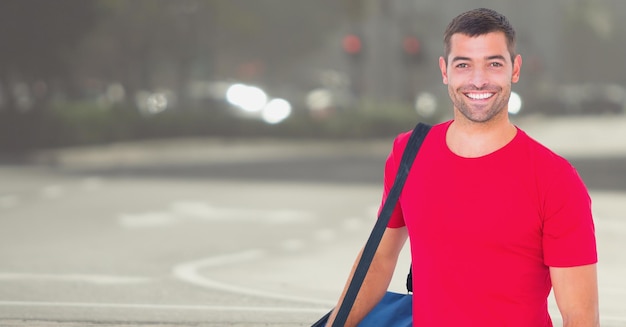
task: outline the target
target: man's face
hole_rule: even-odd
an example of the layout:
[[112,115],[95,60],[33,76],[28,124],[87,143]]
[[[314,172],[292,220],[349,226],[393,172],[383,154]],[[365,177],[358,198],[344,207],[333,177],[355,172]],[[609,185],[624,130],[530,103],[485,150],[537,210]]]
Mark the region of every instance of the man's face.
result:
[[448,91],[455,108],[455,119],[466,119],[472,122],[487,122],[493,119],[507,115],[509,98],[511,91],[511,83],[518,83],[521,64],[521,56],[517,55],[513,63],[508,49],[505,35],[501,32],[495,32],[473,37],[462,34],[454,34],[451,38],[451,50],[447,61],[440,57],[439,62],[444,84],[448,85]]

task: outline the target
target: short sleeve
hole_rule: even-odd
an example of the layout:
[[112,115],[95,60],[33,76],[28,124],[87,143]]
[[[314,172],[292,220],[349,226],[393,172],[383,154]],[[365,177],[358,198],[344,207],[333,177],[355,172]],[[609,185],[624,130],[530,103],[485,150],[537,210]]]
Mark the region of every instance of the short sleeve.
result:
[[572,167],[568,162],[566,166],[554,171],[544,196],[543,206],[544,210],[543,235],[544,263],[549,266],[558,267],[569,267],[597,263],[596,239],[591,206],[591,200],[585,185],[574,167]]
[[[408,142],[411,132],[407,132],[397,136],[393,143],[393,147],[385,163],[383,192],[382,201],[378,211],[379,215],[395,180],[402,156]],[[402,212],[399,202],[395,207],[387,227],[392,228],[397,228],[405,226],[404,218]]]

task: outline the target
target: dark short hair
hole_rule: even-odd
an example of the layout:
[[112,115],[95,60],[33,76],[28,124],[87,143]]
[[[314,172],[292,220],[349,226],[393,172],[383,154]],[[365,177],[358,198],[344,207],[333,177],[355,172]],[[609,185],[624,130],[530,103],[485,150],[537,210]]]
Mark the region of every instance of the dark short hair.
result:
[[507,46],[513,62],[515,56],[516,34],[514,29],[508,20],[505,16],[491,9],[483,8],[479,8],[462,13],[454,18],[447,27],[444,34],[444,42],[445,57],[446,63],[451,50],[451,37],[455,34],[463,34],[472,37],[484,35],[493,32],[503,32],[507,41]]

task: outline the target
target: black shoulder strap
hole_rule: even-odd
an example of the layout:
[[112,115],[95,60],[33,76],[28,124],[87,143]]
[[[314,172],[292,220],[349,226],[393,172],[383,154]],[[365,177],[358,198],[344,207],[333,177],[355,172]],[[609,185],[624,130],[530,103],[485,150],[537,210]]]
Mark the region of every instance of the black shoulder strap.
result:
[[409,139],[403,154],[401,162],[393,185],[382,208],[377,221],[368,239],[352,279],[345,296],[341,304],[333,325],[333,327],[343,326],[351,310],[357,295],[361,287],[373,258],[396,205],[409,172],[418,151],[431,127],[430,125],[419,123],[414,129]]

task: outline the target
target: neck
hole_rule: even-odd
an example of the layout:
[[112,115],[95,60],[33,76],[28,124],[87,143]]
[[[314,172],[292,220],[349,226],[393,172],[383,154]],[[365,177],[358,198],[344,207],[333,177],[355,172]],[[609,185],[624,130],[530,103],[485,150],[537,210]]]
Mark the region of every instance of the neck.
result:
[[502,119],[495,119],[488,122],[480,123],[472,122],[465,119],[455,119],[449,128],[446,137],[446,143],[452,152],[462,157],[471,158],[481,157],[496,151],[508,144],[515,136],[518,130],[509,120],[507,116]]

